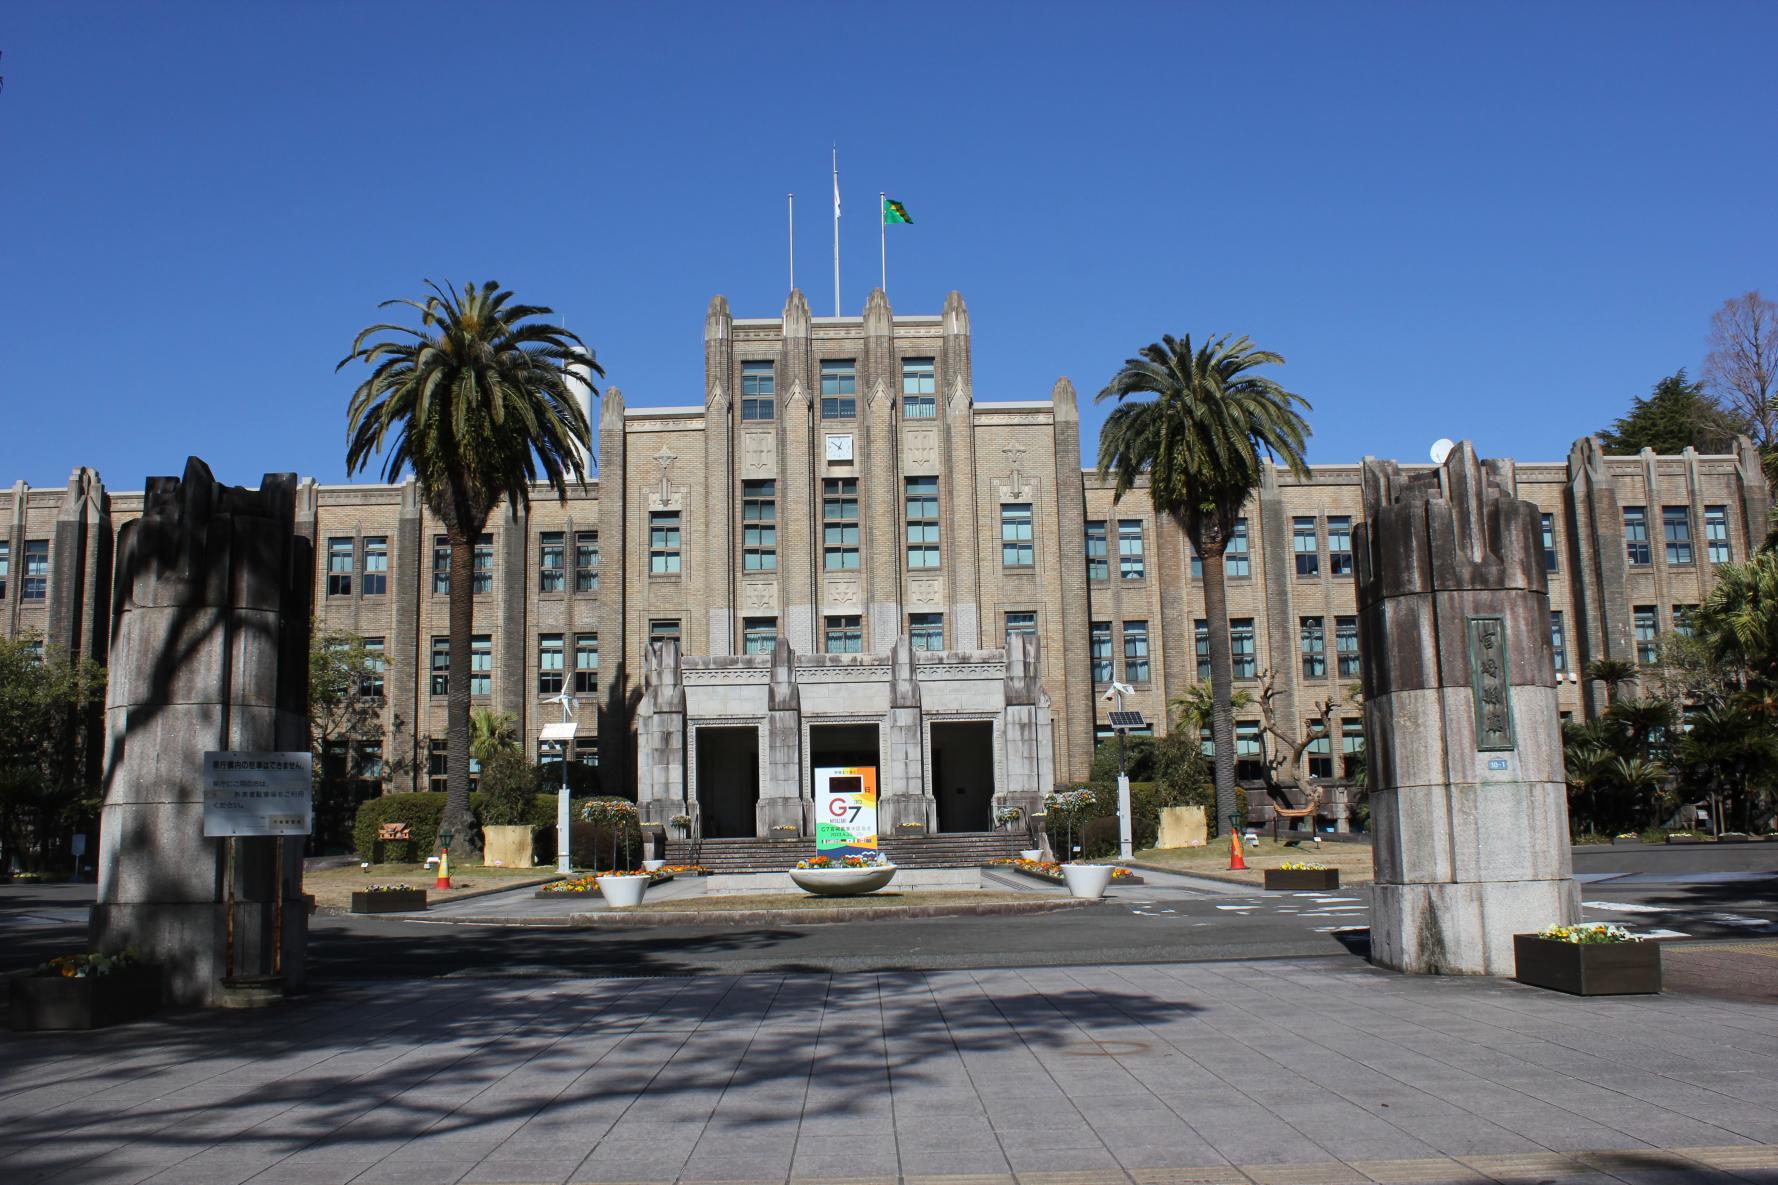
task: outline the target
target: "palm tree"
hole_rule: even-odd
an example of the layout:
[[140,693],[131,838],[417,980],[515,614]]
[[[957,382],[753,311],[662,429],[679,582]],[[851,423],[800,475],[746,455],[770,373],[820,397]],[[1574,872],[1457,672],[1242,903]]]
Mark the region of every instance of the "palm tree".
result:
[[[1308,476],[1303,450],[1310,430],[1298,409],[1309,410],[1308,402],[1254,369],[1285,362],[1279,354],[1257,348],[1249,339],[1223,335],[1194,348],[1191,338],[1165,336],[1125,362],[1096,398],[1119,401],[1100,433],[1098,468],[1100,478],[1115,473],[1114,503],[1146,475],[1155,513],[1167,515],[1186,533],[1201,560],[1209,631],[1215,779],[1219,830],[1235,809],[1231,642],[1225,590],[1225,558],[1241,509],[1262,479],[1262,455],[1279,457],[1295,475]],[[1136,393],[1154,395],[1149,401],[1122,402]]]
[[1742,564],[1727,563],[1716,568],[1717,584],[1692,616],[1694,628],[1719,663],[1744,671],[1750,689],[1778,687],[1778,553],[1760,552]]
[[477,842],[468,810],[473,547],[500,499],[520,508],[529,505],[531,483],[542,476],[564,502],[568,477],[585,482],[591,427],[576,398],[575,382],[597,395],[590,376],[604,374],[579,336],[549,322],[550,308],[512,303],[512,294],[493,282],[460,290],[428,281],[425,300],[396,299],[378,306],[405,305],[419,312],[419,327],[379,322],[361,332],[336,370],[356,360],[374,368],[349,401],[347,473],[356,474],[382,453],[384,478],[392,483],[411,468],[421,496],[444,527],[450,552],[449,645],[450,678],[447,690],[447,796],[444,823],[473,848]]
[[1589,680],[1606,683],[1608,702],[1616,702],[1620,685],[1638,679],[1640,671],[1637,665],[1626,660],[1601,658],[1587,665],[1583,673]]
[[500,752],[517,749],[518,744],[518,722],[512,714],[498,712],[485,708],[476,708],[471,711],[469,749],[471,757],[485,766]]

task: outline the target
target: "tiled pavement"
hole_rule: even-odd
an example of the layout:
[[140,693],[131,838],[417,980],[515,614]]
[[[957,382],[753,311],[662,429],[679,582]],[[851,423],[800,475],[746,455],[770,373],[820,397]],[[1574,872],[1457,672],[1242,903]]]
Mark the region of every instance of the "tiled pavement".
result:
[[168,1185],[404,1185],[593,1182],[880,1182],[892,1185],[1321,1185],[1342,1182],[1778,1182],[1778,1008],[1686,995],[1583,1000],[1500,982],[1401,977],[1336,959],[1043,970],[628,979],[460,979],[379,984],[315,996],[272,1014],[182,1014],[95,1034],[9,1036],[0,1042],[0,1182]]

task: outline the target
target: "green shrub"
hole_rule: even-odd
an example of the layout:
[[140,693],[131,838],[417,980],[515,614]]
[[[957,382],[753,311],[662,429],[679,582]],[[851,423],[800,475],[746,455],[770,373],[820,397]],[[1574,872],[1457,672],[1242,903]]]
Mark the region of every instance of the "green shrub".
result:
[[502,750],[484,765],[480,780],[481,822],[483,827],[521,825],[532,823],[538,792],[538,769],[517,751]]
[[[359,806],[352,829],[355,850],[360,859],[378,863],[414,863],[436,853],[438,833],[444,812],[446,795],[442,793],[421,792],[391,794],[368,799]],[[406,823],[412,837],[406,841],[383,841],[376,838],[380,827],[384,823]]]

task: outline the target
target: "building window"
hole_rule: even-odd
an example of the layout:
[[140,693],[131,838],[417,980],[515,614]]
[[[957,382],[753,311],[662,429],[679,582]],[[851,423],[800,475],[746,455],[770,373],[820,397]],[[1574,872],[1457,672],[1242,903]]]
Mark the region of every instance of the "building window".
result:
[[449,681],[450,661],[448,637],[435,636],[431,639],[430,658],[430,667],[431,675],[430,688],[432,696],[446,696],[449,691]]
[[575,634],[574,642],[575,652],[575,674],[574,689],[577,694],[587,694],[596,692],[598,688],[599,642],[597,633]]
[[1334,776],[1331,739],[1325,720],[1313,719],[1306,723],[1309,739],[1306,750],[1308,775],[1311,779],[1330,779]]
[[681,625],[679,619],[651,619],[649,623],[649,630],[648,639],[650,643],[668,640],[681,641]]
[[1655,606],[1634,606],[1633,611],[1633,636],[1636,650],[1637,662],[1643,665],[1651,665],[1656,661],[1658,628],[1657,612]]
[[1032,506],[1028,503],[1002,504],[1001,511],[1001,530],[1004,567],[1034,567],[1034,552]]
[[1559,567],[1554,520],[1554,514],[1540,514],[1541,541],[1546,569],[1549,573],[1556,573]]
[[820,369],[821,403],[821,416],[823,420],[856,419],[856,372],[854,359],[822,361]]
[[1118,520],[1118,538],[1121,579],[1128,581],[1145,579],[1145,555],[1143,529],[1141,520]]
[[[1728,528],[1727,511],[1725,506],[1706,506],[1704,512],[1707,546],[1707,558],[1710,563],[1715,564],[1731,562],[1731,555]],[[0,569],[0,577],[5,574]]]
[[1201,580],[1203,576],[1202,560],[1195,546],[1188,541],[1186,545],[1189,556],[1189,575],[1191,580]]
[[741,364],[741,420],[746,421],[771,421],[775,415],[775,388],[774,365],[771,361],[748,361]]
[[1690,638],[1694,635],[1692,619],[1698,605],[1677,604],[1672,607],[1672,631],[1677,635]]
[[443,739],[430,739],[428,746],[428,782],[431,793],[444,794],[448,788],[448,742]]
[[777,633],[777,619],[769,617],[765,618],[750,618],[743,619],[743,653],[751,655],[760,654],[771,655],[774,649]]
[[575,533],[575,587],[577,593],[597,592],[599,585],[599,537],[597,531],[580,531]]
[[1351,520],[1349,516],[1328,516],[1327,521],[1329,572],[1333,577],[1350,577],[1353,573],[1353,560],[1351,538]]
[[1147,684],[1150,680],[1149,638],[1147,621],[1126,621],[1123,625],[1124,662],[1126,681],[1133,684]]
[[491,695],[492,644],[490,635],[473,635],[471,641],[470,695],[485,697]]
[[1202,619],[1194,619],[1194,647],[1198,681],[1210,681],[1212,676],[1210,656],[1210,641],[1208,623]]
[[1349,778],[1355,776],[1358,766],[1362,763],[1365,746],[1365,740],[1362,719],[1348,719],[1341,722],[1341,745],[1343,757],[1343,775]]
[[680,574],[681,570],[681,546],[680,511],[649,511],[650,551],[650,575]]
[[943,617],[942,613],[919,613],[909,615],[909,632],[912,649],[919,651],[943,651],[945,647],[944,640]]
[[376,536],[363,538],[363,571],[361,585],[361,594],[367,596],[386,595],[387,589],[388,557],[387,537]]
[[904,360],[902,373],[903,417],[907,419],[936,417],[934,360],[930,358],[909,358]]
[[444,536],[435,536],[432,557],[432,590],[435,595],[448,596],[450,592],[450,579],[451,553],[448,539]]
[[1112,627],[1110,622],[1091,622],[1090,627],[1090,660],[1092,681],[1097,685],[1109,685],[1114,677],[1112,646]]
[[1241,618],[1230,621],[1232,659],[1234,677],[1240,679],[1252,679],[1257,677],[1256,632],[1254,618]]
[[1247,524],[1245,517],[1237,520],[1225,554],[1225,575],[1229,577],[1239,577],[1244,578],[1250,576],[1250,555]]
[[1684,506],[1665,506],[1662,511],[1663,531],[1667,564],[1671,566],[1687,566],[1693,564],[1693,550],[1689,508]]
[[488,595],[492,593],[493,573],[493,542],[491,533],[484,533],[478,536],[473,552],[472,595]]
[[1305,679],[1322,679],[1326,677],[1326,655],[1324,618],[1319,616],[1300,618],[1300,642],[1302,673]]
[[353,776],[359,782],[369,784],[367,788],[373,790],[381,784],[385,777],[385,769],[383,757],[383,747],[381,742],[360,740],[353,744],[354,760]]
[[1098,581],[1108,580],[1109,571],[1108,560],[1108,544],[1107,525],[1105,521],[1088,521],[1085,525],[1085,547],[1089,580]]
[[542,593],[562,593],[565,588],[565,537],[563,532],[544,532],[539,534],[539,588]]
[[862,653],[861,616],[827,616],[824,623],[824,650],[829,653]]
[[1004,631],[1007,647],[1010,651],[1013,637],[1017,635],[1028,636],[1035,640],[1037,636],[1037,615],[1035,611],[1022,611],[1020,612],[1007,612],[1005,616]]
[[1359,678],[1360,670],[1357,618],[1353,616],[1336,617],[1335,630],[1335,645],[1338,667],[1338,677],[1342,679]]
[[327,540],[327,569],[326,596],[350,596],[352,589],[355,544],[352,538],[335,538]]
[[560,634],[541,634],[539,638],[539,665],[538,688],[540,694],[551,695],[560,693],[564,686],[564,636]]
[[1298,578],[1319,576],[1319,542],[1316,518],[1312,517],[1298,517],[1293,519],[1292,531],[1296,573]]
[[577,736],[574,742],[575,758],[580,764],[596,769],[600,765],[599,750],[599,742],[597,737],[583,737]]
[[745,571],[775,571],[777,567],[777,531],[775,479],[742,481],[742,523],[743,567]]
[[1563,615],[1562,611],[1551,611],[1551,639],[1553,666],[1558,675],[1568,670],[1568,663]]
[[359,697],[370,699],[383,699],[385,692],[384,686],[386,669],[385,642],[382,637],[363,639],[362,646],[366,658],[360,680]]
[[5,599],[7,584],[10,568],[10,545],[9,541],[0,540],[0,602]]
[[1651,554],[1645,508],[1625,506],[1623,510],[1624,536],[1628,561],[1631,565],[1645,566],[1651,563]]
[[860,568],[860,539],[858,483],[856,478],[824,479],[823,486],[823,566],[827,571],[851,571]]
[[1256,721],[1236,722],[1235,729],[1236,751],[1236,775],[1238,779],[1248,781],[1257,780],[1263,777],[1263,752],[1261,724]]
[[905,479],[906,497],[907,565],[909,569],[933,569],[940,566],[940,537],[938,491],[938,479],[934,477],[910,477]]
[[20,596],[22,601],[41,601],[46,599],[49,568],[49,542],[45,540],[26,540],[23,545],[23,567]]

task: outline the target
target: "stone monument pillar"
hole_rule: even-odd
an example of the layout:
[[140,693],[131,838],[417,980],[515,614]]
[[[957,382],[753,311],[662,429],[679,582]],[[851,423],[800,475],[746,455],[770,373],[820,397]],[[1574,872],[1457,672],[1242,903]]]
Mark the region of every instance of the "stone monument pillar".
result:
[[91,924],[93,948],[109,951],[135,945],[166,969],[168,998],[177,1003],[220,1002],[224,977],[280,974],[289,989],[303,983],[308,914],[301,904],[302,838],[238,838],[231,871],[225,840],[203,836],[202,758],[210,750],[307,751],[307,682],[313,559],[312,544],[294,532],[295,475],[267,475],[258,490],[220,486],[202,461],[191,458],[182,478],[149,478],[143,516],[119,531],[111,647],[98,893]]
[[904,634],[897,637],[890,652],[891,664],[890,710],[888,715],[886,775],[880,786],[879,835],[893,835],[895,827],[902,823],[919,823],[931,831],[937,830],[936,802],[926,790],[924,776],[923,712],[910,639]]
[[1465,441],[1436,470],[1405,477],[1395,463],[1366,459],[1362,476],[1366,518],[1357,533],[1359,634],[1376,865],[1372,904],[1371,959],[1379,965],[1415,973],[1513,975],[1513,935],[1578,917],[1578,896],[1571,874],[1567,811],[1539,512],[1534,504],[1516,498],[1510,461],[1480,462]]
[[795,680],[794,653],[787,638],[781,634],[775,640],[768,693],[767,751],[767,776],[761,788],[757,811],[757,835],[768,836],[775,825],[793,825],[811,836],[814,830],[813,805],[809,794],[804,791],[801,762],[800,692]]
[[1006,673],[1004,677],[1004,734],[1006,785],[997,788],[994,807],[1018,807],[1026,818],[1042,810],[1043,796],[1054,786],[1055,778],[1052,728],[1049,716],[1049,698],[1041,683],[1039,640],[1034,635],[1016,634],[1008,638]]
[[695,798],[688,806],[686,790],[685,701],[678,640],[668,639],[648,644],[645,650],[644,695],[638,714],[639,776],[639,804],[642,823],[665,826],[673,815],[684,813],[697,816]]

